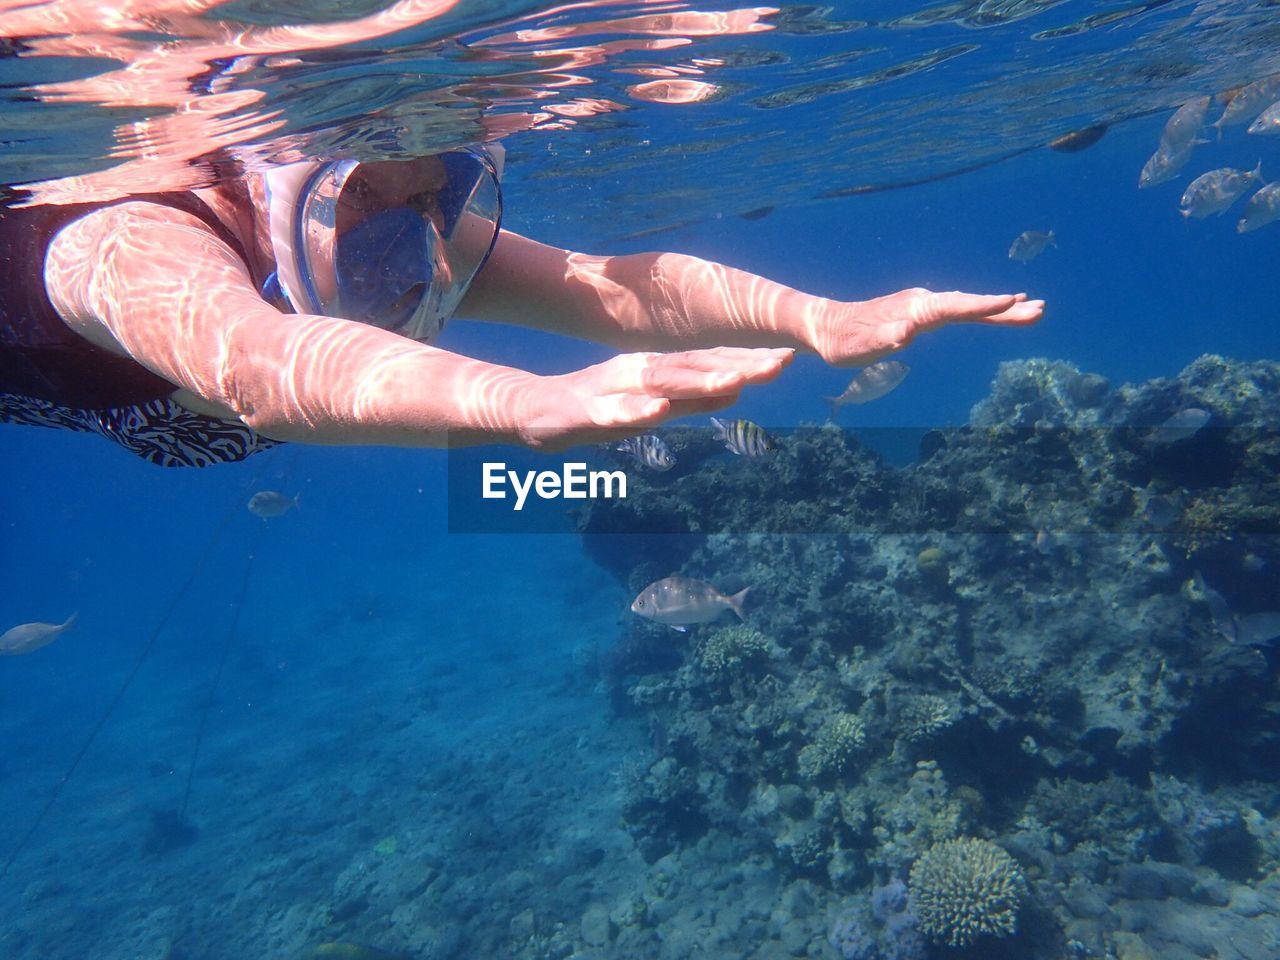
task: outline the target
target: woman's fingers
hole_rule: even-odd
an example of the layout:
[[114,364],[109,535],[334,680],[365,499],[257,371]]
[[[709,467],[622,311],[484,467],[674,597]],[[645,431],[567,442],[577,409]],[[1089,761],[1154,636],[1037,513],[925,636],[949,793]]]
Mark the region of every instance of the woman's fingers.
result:
[[1028,300],[1025,293],[998,295],[980,295],[957,292],[931,294],[922,316],[922,326],[929,327],[948,322],[969,322],[1020,325],[1034,323],[1042,316],[1044,307],[1044,300]]
[[982,322],[1004,325],[1029,325],[1038,322],[1043,315],[1045,304],[1044,300],[1028,300],[1024,299],[1003,312],[986,317]]
[[787,349],[715,348],[681,353],[650,355],[642,375],[641,388],[647,392],[676,399],[735,394],[745,385],[764,383],[777,377],[794,356],[794,351]]
[[739,372],[707,372],[676,366],[664,365],[646,370],[642,388],[647,393],[672,399],[688,399],[706,396],[716,396],[738,393],[747,382],[746,376]]

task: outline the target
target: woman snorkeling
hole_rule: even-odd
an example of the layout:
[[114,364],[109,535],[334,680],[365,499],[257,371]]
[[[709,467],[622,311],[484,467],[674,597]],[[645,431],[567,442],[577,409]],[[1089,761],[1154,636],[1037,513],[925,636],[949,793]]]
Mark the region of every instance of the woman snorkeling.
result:
[[[32,92],[64,102],[134,105],[149,115],[121,129],[130,144],[152,145],[117,167],[36,184],[30,206],[0,205],[0,420],[98,432],[157,464],[180,465],[237,460],[277,442],[435,446],[501,442],[551,450],[635,434],[667,420],[730,406],[744,388],[775,379],[796,351],[813,352],[834,365],[861,365],[907,345],[917,333],[959,321],[1020,326],[1038,321],[1044,305],[1022,295],[980,296],[913,289],[864,302],[844,303],[808,295],[719,264],[669,252],[599,257],[548,246],[501,228],[501,146],[475,147],[404,160],[323,160],[243,167],[234,144],[219,141],[217,131],[265,137],[279,124],[268,112],[229,122],[266,93],[233,81],[274,55],[372,40],[448,14],[456,0],[400,0],[367,15],[302,26],[254,26],[212,17],[225,0],[114,0],[101,4],[35,4],[0,10],[0,25],[19,56],[98,57],[124,65],[92,76],[33,86]],[[430,345],[445,321],[454,314],[568,334],[622,350],[611,360],[566,374],[546,377],[457,355]],[[668,12],[626,21],[632,31],[651,23],[653,46],[668,45],[673,28],[699,35],[762,30],[762,8],[725,13]],[[157,185],[152,155],[217,171],[193,189]],[[497,139],[517,117],[489,116],[477,140]],[[185,39],[157,45],[144,39],[158,24]]]
[[[594,256],[557,249],[501,229],[500,149],[473,148],[410,161],[298,163],[191,192],[145,195],[99,204],[24,207],[0,211],[3,323],[0,327],[0,420],[96,431],[158,464],[201,464],[242,458],[277,441],[418,446],[512,443],[551,450],[633,434],[667,420],[730,406],[745,387],[775,379],[797,350],[815,353],[834,366],[861,365],[906,346],[918,333],[961,321],[1023,326],[1039,319],[1044,305],[1021,294],[988,296],[912,289],[864,302],[839,302],[809,295],[722,265],[673,253]],[[559,376],[541,376],[445,352],[429,343],[452,313],[581,337],[628,351],[602,363]]]

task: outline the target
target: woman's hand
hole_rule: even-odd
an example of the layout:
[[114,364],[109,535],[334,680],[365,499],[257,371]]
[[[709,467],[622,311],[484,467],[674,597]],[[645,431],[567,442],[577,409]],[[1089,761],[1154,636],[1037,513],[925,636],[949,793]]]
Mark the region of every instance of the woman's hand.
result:
[[955,322],[979,323],[1006,326],[1024,326],[1036,323],[1043,314],[1044,300],[1028,300],[1025,293],[1010,295],[980,295],[957,292],[935,293],[923,288],[913,288],[864,302],[834,303],[815,318],[809,338],[812,348],[828,363],[835,366],[861,366],[875,361],[908,345],[918,333],[936,329]]
[[774,380],[793,357],[793,350],[722,347],[677,353],[627,353],[588,368],[558,376],[539,378],[527,397],[520,427],[520,439],[532,448],[554,451],[577,445],[623,438],[671,419],[699,413],[717,411],[733,404],[744,387]]

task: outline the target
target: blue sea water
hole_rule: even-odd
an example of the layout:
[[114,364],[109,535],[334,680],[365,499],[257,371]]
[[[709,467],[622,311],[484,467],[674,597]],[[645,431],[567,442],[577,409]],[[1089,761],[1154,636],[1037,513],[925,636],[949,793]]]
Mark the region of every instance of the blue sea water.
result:
[[[716,874],[759,872],[754,887],[794,906],[794,877],[770,872],[767,847],[746,854],[712,830],[686,850],[680,912],[648,906],[649,946],[627,952],[625,906],[659,883],[621,821],[626,767],[654,759],[654,726],[642,712],[614,710],[593,666],[628,630],[630,591],[567,535],[451,533],[446,452],[284,445],[239,464],[200,470],[158,469],[88,435],[0,424],[5,480],[0,498],[0,626],[80,615],[76,626],[48,648],[0,662],[0,860],[0,956],[16,958],[301,958],[335,941],[416,957],[837,956],[820,910],[754,918],[759,944],[743,948],[744,926],[717,929]],[[1184,220],[1177,200],[1191,176],[1225,165],[1280,175],[1280,137],[1211,132],[1176,181],[1139,191],[1136,178],[1178,105],[1280,71],[1274,4],[1160,3],[1069,40],[1031,35],[1120,8],[1117,4],[1009,2],[935,7],[936,25],[890,29],[900,4],[791,5],[761,17],[777,31],[693,39],[690,51],[646,51],[646,64],[722,58],[704,77],[724,87],[709,104],[646,104],[622,92],[636,77],[587,66],[593,90],[628,107],[553,130],[545,122],[507,137],[506,227],[553,244],[607,255],[665,248],[720,261],[817,294],[856,301],[907,287],[1027,292],[1048,302],[1044,321],[1027,331],[958,326],[925,336],[902,353],[911,375],[885,400],[840,414],[854,428],[961,426],[1006,360],[1047,356],[1126,384],[1173,376],[1203,353],[1241,361],[1280,360],[1280,222],[1244,235],[1234,229],[1240,208],[1207,220]],[[610,4],[558,12],[487,4],[333,58],[315,57],[294,104],[260,61],[245,75],[291,111],[289,133],[311,148],[362,112],[315,94],[341,79],[374,80],[403,54],[415,63],[457,63],[441,37],[498,35],[505,16],[550,24],[685,10],[684,4]],[[538,372],[563,372],[610,356],[603,347],[455,318],[440,346]],[[822,422],[849,375],[801,356],[777,383],[746,393],[730,413],[781,429]],[[28,134],[40,108],[13,93],[10,181],[102,168],[106,151]],[[962,42],[978,49],[931,69],[779,106],[769,94],[843,80]],[[1113,126],[1096,146],[1073,155],[1030,147],[1103,119]],[[265,522],[244,509],[256,489],[299,494],[299,509]],[[1026,265],[1005,255],[1021,230],[1053,228],[1059,243]],[[4,82],[20,87],[66,63],[23,57],[4,60]],[[1225,917],[1203,940],[1220,957],[1265,956],[1227,946],[1240,916]],[[1118,956],[1145,957],[1137,925],[1116,922]],[[824,904],[849,893],[816,876],[805,879]],[[918,184],[823,199],[821,193],[908,180]],[[294,16],[242,3],[223,15]],[[538,106],[508,93],[496,113]],[[379,110],[410,100],[391,83]],[[82,106],[84,129],[106,131],[90,107]],[[164,817],[181,809],[189,836]],[[229,149],[271,154],[252,141]]]

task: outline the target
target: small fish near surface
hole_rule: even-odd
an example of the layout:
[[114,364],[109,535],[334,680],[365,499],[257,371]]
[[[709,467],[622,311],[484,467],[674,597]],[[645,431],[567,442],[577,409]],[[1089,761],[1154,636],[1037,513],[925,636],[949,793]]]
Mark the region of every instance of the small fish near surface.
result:
[[1211,126],[1217,129],[1220,137],[1222,129],[1227,126],[1246,123],[1251,121],[1270,104],[1280,98],[1280,73],[1253,82],[1235,91],[1227,102],[1221,116]]
[[1055,151],[1065,153],[1073,153],[1082,151],[1096,144],[1105,134],[1109,128],[1107,123],[1098,123],[1060,136],[1049,142],[1048,147]]
[[1019,262],[1026,263],[1036,258],[1049,246],[1056,246],[1055,232],[1051,229],[1047,232],[1028,230],[1021,233],[1013,242],[1008,252],[1008,258]]
[[256,492],[248,502],[247,506],[250,512],[264,520],[281,516],[293,509],[300,506],[299,501],[300,495],[289,497],[280,492],[272,490]]
[[26,654],[52,643],[59,636],[75,624],[79,614],[72,614],[63,624],[53,624],[41,622],[26,623],[13,627],[0,636],[0,655],[9,656]]
[[1255,183],[1263,180],[1260,161],[1253,171],[1246,171],[1230,168],[1220,168],[1201,175],[1188,186],[1181,199],[1181,211],[1184,217],[1199,219],[1224,212]]
[[664,441],[656,435],[648,434],[629,438],[616,445],[616,451],[627,454],[638,466],[660,472],[668,471],[676,464],[676,459]]
[[1250,134],[1280,134],[1280,99],[1266,108],[1253,122],[1246,131]]
[[1239,233],[1251,232],[1280,218],[1280,180],[1261,187],[1247,202],[1236,228]]
[[710,420],[715,430],[715,439],[722,441],[727,449],[737,455],[752,457],[762,457],[775,451],[776,444],[763,428],[751,421],[741,419],[721,420],[711,416]]
[[672,576],[657,581],[644,588],[632,603],[630,609],[638,615],[684,632],[687,626],[715,621],[725,610],[732,610],[740,620],[744,620],[743,603],[750,588],[745,588],[731,596],[724,595],[709,583],[688,577]]
[[1185,166],[1195,145],[1203,141],[1200,137],[1211,98],[1203,95],[1184,103],[1167,122],[1162,133],[1159,145],[1142,170],[1139,181],[1139,188],[1146,188],[1171,179]]
[[856,373],[842,394],[836,397],[825,398],[831,407],[831,416],[834,420],[840,408],[847,404],[863,404],[882,398],[891,392],[903,382],[910,369],[906,364],[893,360],[872,363]]

